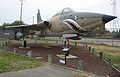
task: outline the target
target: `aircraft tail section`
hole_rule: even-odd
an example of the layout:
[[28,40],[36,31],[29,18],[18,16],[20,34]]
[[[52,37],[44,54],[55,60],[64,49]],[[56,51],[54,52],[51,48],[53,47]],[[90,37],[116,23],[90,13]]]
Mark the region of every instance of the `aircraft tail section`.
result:
[[38,8],[37,19],[37,23],[38,23],[42,21],[39,9]]

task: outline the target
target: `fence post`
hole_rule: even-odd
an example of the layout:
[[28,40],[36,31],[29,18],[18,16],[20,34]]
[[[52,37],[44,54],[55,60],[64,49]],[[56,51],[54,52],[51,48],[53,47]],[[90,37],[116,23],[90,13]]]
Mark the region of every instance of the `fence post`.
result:
[[62,42],[62,46],[64,44],[63,40]]
[[91,47],[89,47],[88,50],[91,51]]
[[103,57],[103,52],[99,52],[99,56],[101,60]]
[[17,48],[14,48],[14,54],[16,54],[17,50]]
[[78,62],[77,69],[80,70],[82,70],[82,72],[84,68],[84,64],[83,60],[79,61]]
[[94,54],[95,50],[96,49],[92,48],[92,54]]
[[32,51],[28,51],[27,55],[28,55],[29,58],[32,58]]
[[77,42],[75,42],[75,46],[77,46]]
[[108,61],[108,62],[110,66],[111,67],[113,63],[112,64],[112,60],[111,57]]
[[23,42],[23,47],[26,47],[27,41],[25,39]]
[[8,46],[10,43],[10,39],[8,42]]
[[52,62],[52,55],[50,53],[48,56],[48,63],[51,64]]
[[5,45],[6,47],[8,44],[6,40]]
[[36,44],[36,40],[34,43]]
[[86,49],[88,47],[86,44]]

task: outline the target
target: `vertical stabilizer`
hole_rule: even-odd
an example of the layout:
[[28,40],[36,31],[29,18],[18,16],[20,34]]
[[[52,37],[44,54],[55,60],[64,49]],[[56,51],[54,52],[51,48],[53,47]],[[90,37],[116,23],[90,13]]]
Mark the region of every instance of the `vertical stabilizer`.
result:
[[42,21],[39,9],[38,8],[37,19],[37,23],[38,23]]

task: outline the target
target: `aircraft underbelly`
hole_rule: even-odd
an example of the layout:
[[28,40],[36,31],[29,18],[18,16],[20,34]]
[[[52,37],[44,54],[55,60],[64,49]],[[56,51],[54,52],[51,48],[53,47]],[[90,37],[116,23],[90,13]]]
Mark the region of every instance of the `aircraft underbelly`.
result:
[[71,30],[69,30],[61,32],[55,32],[48,29],[46,29],[46,36],[51,37],[60,37],[65,34],[74,34],[77,33]]
[[68,30],[70,30],[70,28],[66,25],[61,22],[62,23],[55,24],[49,29],[54,32],[59,32],[57,33],[62,32]]
[[98,21],[100,22],[96,22],[96,23],[85,26],[84,28],[88,30],[92,30],[96,28],[101,26],[105,26],[105,23],[104,25],[102,21]]

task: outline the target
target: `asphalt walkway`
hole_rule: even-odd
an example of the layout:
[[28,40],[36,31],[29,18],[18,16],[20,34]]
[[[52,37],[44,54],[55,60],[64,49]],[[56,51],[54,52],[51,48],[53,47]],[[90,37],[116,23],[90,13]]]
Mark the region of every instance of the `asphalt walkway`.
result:
[[73,72],[69,70],[62,68],[54,66],[46,65],[41,67],[35,68],[24,70],[13,72],[9,72],[0,74],[0,77],[74,77],[73,74]]

